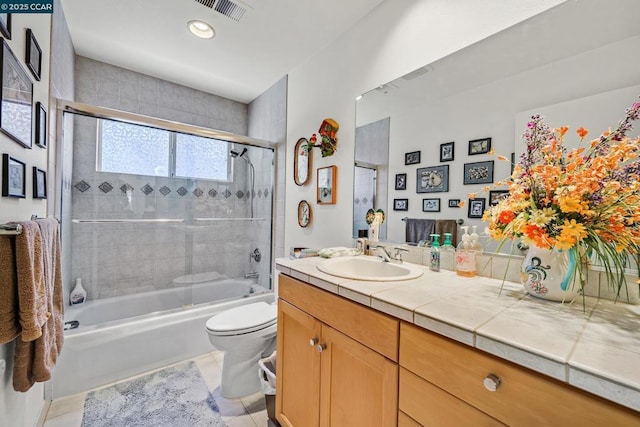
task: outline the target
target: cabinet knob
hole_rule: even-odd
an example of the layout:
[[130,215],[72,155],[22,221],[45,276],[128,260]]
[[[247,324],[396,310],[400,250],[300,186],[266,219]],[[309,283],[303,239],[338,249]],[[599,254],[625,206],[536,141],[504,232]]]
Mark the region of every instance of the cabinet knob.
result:
[[319,341],[318,338],[314,338],[316,337],[309,339],[309,344],[312,348],[313,347],[317,345]]
[[501,379],[497,376],[493,374],[489,374],[484,378],[483,383],[484,387],[488,390],[492,392],[494,392],[497,390],[501,383]]
[[317,347],[318,352],[322,352],[327,348],[326,344],[318,344]]

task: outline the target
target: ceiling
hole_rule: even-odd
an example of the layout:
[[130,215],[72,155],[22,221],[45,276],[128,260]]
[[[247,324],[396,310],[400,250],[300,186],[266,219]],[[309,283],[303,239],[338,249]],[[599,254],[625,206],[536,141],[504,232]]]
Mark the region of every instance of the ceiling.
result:
[[[183,0],[61,0],[76,54],[242,102],[249,103],[314,53],[329,44],[384,0],[377,0]],[[204,20],[213,26],[217,34],[213,39],[198,39],[188,31],[187,22],[194,19]],[[215,10],[218,4],[225,1],[235,3],[231,7],[240,12],[245,11],[238,21]]]

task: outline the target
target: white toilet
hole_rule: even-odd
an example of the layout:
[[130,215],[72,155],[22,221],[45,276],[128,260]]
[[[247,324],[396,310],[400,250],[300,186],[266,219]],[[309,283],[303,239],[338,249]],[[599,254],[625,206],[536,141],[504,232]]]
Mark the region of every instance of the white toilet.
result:
[[259,359],[270,355],[275,349],[277,313],[277,307],[275,303],[258,302],[237,307],[226,310],[211,317],[206,323],[206,328],[210,341],[217,350],[224,352],[224,356],[220,389],[222,396],[226,398],[236,398],[260,391],[261,387],[258,364]]

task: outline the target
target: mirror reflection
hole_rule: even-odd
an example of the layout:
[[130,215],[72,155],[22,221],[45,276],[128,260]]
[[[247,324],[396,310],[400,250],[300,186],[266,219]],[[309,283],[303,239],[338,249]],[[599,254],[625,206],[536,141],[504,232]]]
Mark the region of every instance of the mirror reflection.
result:
[[[354,181],[354,237],[365,221],[361,205],[365,192],[374,187],[374,206],[388,212],[384,240],[405,242],[406,218],[463,220],[465,225],[477,225],[480,232],[485,226],[475,211],[470,211],[470,194],[475,193],[477,206],[483,202],[487,207],[506,185],[500,185],[511,173],[511,158],[517,160],[524,147],[521,136],[532,114],[542,114],[552,127],[568,126],[574,130],[582,126],[598,133],[617,124],[625,109],[635,101],[640,93],[639,57],[631,53],[640,50],[640,30],[630,17],[640,10],[640,3],[626,2],[624,14],[602,2],[567,2],[450,55],[366,92],[356,103],[356,129]],[[423,195],[417,187],[419,170],[435,170],[448,164],[448,189]],[[359,162],[367,163],[362,156],[373,151],[372,144],[380,144],[380,151],[387,151],[388,159],[384,185],[380,183],[379,160],[369,162],[377,166],[378,175],[367,179]],[[374,141],[370,131],[380,122],[386,123],[387,142]],[[408,199],[407,210],[394,210],[394,199]],[[419,152],[419,163],[406,164],[406,154]],[[603,22],[616,22],[615,28],[597,32]],[[396,189],[396,180],[404,176],[405,188]],[[482,141],[490,141],[494,151],[483,150]],[[375,178],[376,186],[361,183]],[[439,211],[428,208],[434,203],[441,207]],[[436,200],[425,204],[424,198]],[[499,161],[497,154],[508,160]]]

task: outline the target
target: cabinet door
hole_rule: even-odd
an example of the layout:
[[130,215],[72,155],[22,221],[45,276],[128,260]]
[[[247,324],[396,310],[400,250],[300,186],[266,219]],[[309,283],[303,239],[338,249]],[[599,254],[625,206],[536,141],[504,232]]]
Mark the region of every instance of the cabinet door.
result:
[[398,368],[397,364],[323,323],[322,328],[322,342],[326,347],[321,354],[321,381],[320,426],[325,427],[393,427],[397,425],[398,398]]
[[314,341],[320,341],[321,333],[321,323],[308,314],[279,299],[278,306],[276,377],[276,414],[278,420],[283,426],[292,427],[317,427],[319,423],[320,379],[320,354]]

